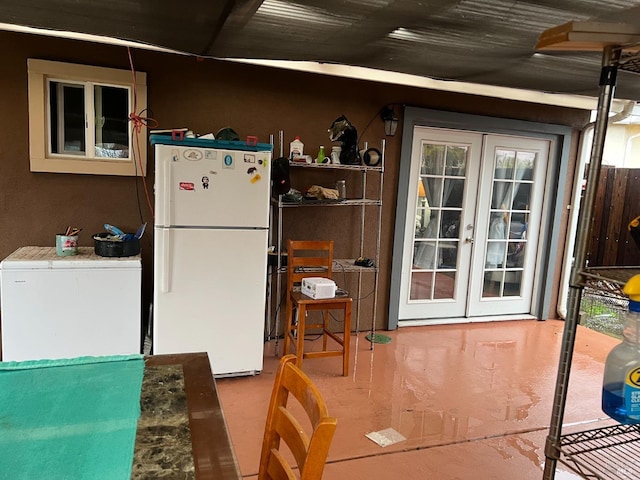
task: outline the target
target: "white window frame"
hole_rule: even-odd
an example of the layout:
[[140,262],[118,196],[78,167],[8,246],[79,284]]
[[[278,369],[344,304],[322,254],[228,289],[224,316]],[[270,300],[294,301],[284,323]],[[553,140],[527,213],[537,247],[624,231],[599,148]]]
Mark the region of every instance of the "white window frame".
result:
[[83,155],[67,153],[51,153],[49,113],[49,80],[83,84],[86,91],[93,92],[93,85],[111,86],[129,89],[129,105],[136,105],[138,112],[146,110],[147,99],[146,72],[135,72],[135,93],[137,98],[134,99],[134,78],[131,71],[35,59],[28,59],[29,140],[30,150],[30,169],[34,172],[43,172],[134,176],[146,176],[147,166],[147,126],[142,125],[137,137],[129,132],[129,158],[113,158],[97,157],[88,153],[94,152],[95,136],[95,114],[93,102],[86,105],[86,118],[85,127],[88,131],[88,142],[85,149],[87,154]]

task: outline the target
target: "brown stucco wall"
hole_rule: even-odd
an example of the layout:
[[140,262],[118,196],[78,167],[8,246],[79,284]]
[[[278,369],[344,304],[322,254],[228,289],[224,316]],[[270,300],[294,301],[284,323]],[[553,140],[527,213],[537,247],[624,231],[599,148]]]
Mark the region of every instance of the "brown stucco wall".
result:
[[[268,142],[270,133],[277,139],[280,129],[284,132],[285,156],[293,136],[300,135],[308,151],[315,154],[318,144],[331,149],[326,129],[337,116],[345,114],[370,146],[378,146],[383,136],[383,125],[377,114],[384,104],[397,104],[396,113],[401,114],[401,105],[405,105],[581,127],[588,120],[588,113],[577,110],[334,77],[140,50],[133,50],[136,70],[147,72],[149,115],[156,119],[160,128],[187,127],[198,133],[215,132],[225,126],[232,126],[241,136],[256,135],[260,142]],[[128,177],[33,173],[29,169],[26,59],[36,58],[125,69],[129,68],[126,48],[9,32],[0,32],[0,44],[4,45],[0,83],[0,220],[0,259],[23,245],[53,245],[55,233],[68,224],[82,226],[81,245],[92,246],[91,234],[103,230],[102,224],[106,222],[131,230],[140,224],[135,179]],[[336,242],[336,257],[351,256],[358,242],[358,234],[353,232],[353,224],[359,224],[359,214],[338,208],[290,210],[286,212],[286,238],[333,238]],[[376,328],[387,326],[388,294],[402,123],[396,136],[387,138],[381,253]],[[150,301],[152,289],[152,231],[149,227],[143,241],[143,278],[144,304]],[[371,323],[370,307],[373,295],[363,300],[360,329],[368,329]],[[304,175],[293,181],[294,188],[303,189],[318,180]],[[367,226],[366,255],[373,256],[372,246],[375,236],[373,227]],[[144,220],[153,223],[140,188],[140,206]],[[153,188],[152,148],[149,148],[149,174],[146,179],[149,190]],[[323,177],[324,186],[333,186],[335,177]],[[363,295],[370,293],[370,280],[365,279]],[[348,185],[356,185],[358,178],[348,178]]]

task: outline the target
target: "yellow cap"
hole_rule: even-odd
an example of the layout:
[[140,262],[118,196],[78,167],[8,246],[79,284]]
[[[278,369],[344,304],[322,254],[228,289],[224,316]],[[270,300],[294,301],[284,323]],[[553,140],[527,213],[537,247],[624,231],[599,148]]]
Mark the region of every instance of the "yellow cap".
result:
[[640,273],[639,275],[635,275],[630,279],[628,280],[623,289],[623,291],[631,300],[636,302],[640,302]]

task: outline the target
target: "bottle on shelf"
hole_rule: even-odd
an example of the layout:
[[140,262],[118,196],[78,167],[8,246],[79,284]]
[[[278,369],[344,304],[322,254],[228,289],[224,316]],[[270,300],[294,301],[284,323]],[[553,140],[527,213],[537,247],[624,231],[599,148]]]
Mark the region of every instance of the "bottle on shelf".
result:
[[603,383],[602,410],[610,417],[623,424],[633,424],[640,423],[640,275],[635,275],[626,284],[623,291],[629,298],[629,307],[625,317],[622,343],[613,348],[606,359]]
[[316,163],[321,164],[328,163],[328,158],[325,153],[324,146],[320,146],[319,149],[317,158]]
[[294,140],[290,143],[290,151],[289,160],[293,160],[297,157],[302,157],[303,153],[304,145],[299,136],[296,136]]

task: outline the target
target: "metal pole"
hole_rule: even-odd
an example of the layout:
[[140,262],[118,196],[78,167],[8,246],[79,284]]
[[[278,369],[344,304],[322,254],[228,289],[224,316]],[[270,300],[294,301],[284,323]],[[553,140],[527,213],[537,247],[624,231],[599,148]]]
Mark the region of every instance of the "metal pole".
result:
[[376,246],[375,266],[374,279],[373,316],[370,333],[371,335],[370,350],[374,349],[374,342],[376,331],[376,327],[378,292],[378,287],[380,263],[381,232],[382,224],[383,189],[384,185],[383,180],[386,155],[386,139],[382,139],[381,144],[382,153],[381,166],[381,170],[379,174],[378,195],[377,229]]
[[560,457],[560,440],[572,359],[579,316],[582,291],[582,271],[586,265],[589,234],[591,227],[598,180],[600,175],[602,158],[610,108],[615,88],[618,61],[620,56],[620,49],[608,45],[603,52],[597,115],[591,152],[585,195],[580,207],[577,231],[575,257],[571,272],[568,302],[568,313],[565,322],[552,410],[549,432],[545,446],[545,464],[543,480],[554,480],[557,461]]
[[[269,265],[267,267],[267,293],[266,324],[265,328],[267,341],[271,341],[272,328],[272,324],[271,320],[272,316],[272,287],[273,267]],[[269,219],[268,242],[269,248],[272,244],[273,238],[273,220],[274,210],[273,205],[270,201]],[[270,133],[269,139],[273,152],[274,146],[274,135]]]
[[[279,356],[279,325],[281,305],[281,292],[282,286],[281,273],[282,263],[281,259],[282,255],[282,236],[283,226],[282,222],[283,208],[283,195],[278,195],[278,200],[277,204],[278,208],[277,233],[276,252],[276,287],[275,328],[275,345],[274,352],[275,356]],[[282,130],[279,131],[280,154],[281,158],[283,156],[284,140],[284,134]],[[285,354],[289,352],[284,352]]]

